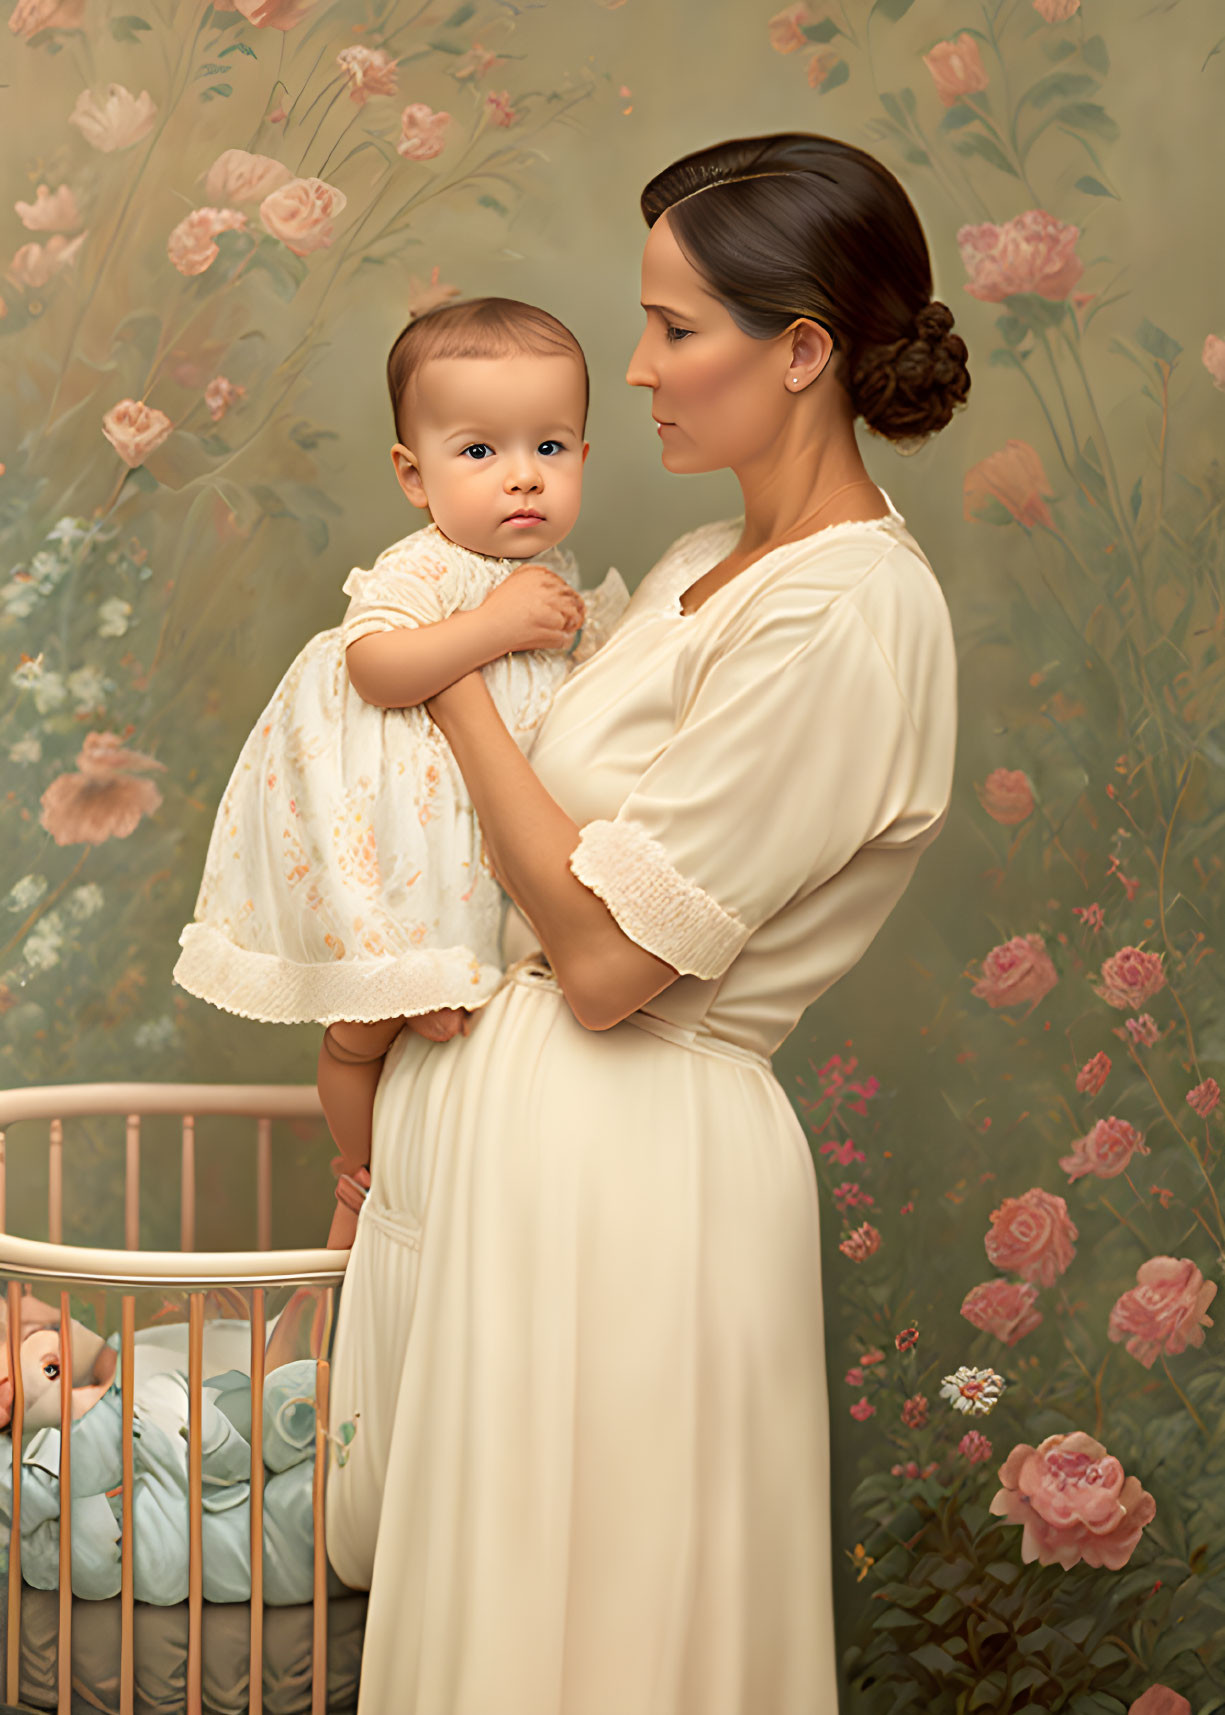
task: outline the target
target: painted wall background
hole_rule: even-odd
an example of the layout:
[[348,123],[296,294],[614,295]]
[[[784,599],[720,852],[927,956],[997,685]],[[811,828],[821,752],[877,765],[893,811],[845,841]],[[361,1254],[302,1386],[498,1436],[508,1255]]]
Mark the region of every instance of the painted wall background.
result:
[[[970,408],[911,459],[865,437],[865,453],[946,585],[959,638],[963,733],[952,817],[903,902],[859,968],[805,1018],[777,1065],[811,1131],[823,1203],[846,1708],[866,1712],[1070,1709],[1078,1715],[1206,1715],[1225,1708],[1225,1379],[1215,1298],[1225,1247],[1220,1191],[1222,763],[1225,314],[1218,200],[1225,29],[1213,0],[813,0],[787,7],[598,0],[411,6],[404,0],[244,0],[239,11],[123,0],[18,0],[5,49],[0,427],[0,1085],[103,1078],[308,1079],[317,1035],[230,1020],[170,987],[178,930],[190,914],[213,811],[247,729],[300,644],[343,612],[342,578],[414,523],[391,479],[381,360],[410,303],[450,286],[541,301],[575,328],[593,369],[587,500],[573,543],[592,583],[614,562],[633,584],[680,530],[738,509],[734,482],[663,473],[645,399],[621,384],[638,328],[639,187],[674,155],[722,136],[796,127],[831,132],[873,149],[904,181],[926,223],[937,283],[972,351]],[[81,1234],[112,1243],[123,1219],[113,1156],[81,1137],[68,1187]],[[277,1236],[305,1241],[326,1219],[327,1168],[306,1145]],[[216,1158],[206,1217],[220,1228],[249,1217],[242,1147]],[[149,1198],[144,1241],[175,1243],[174,1201]],[[220,155],[251,150],[283,167],[262,183]]]

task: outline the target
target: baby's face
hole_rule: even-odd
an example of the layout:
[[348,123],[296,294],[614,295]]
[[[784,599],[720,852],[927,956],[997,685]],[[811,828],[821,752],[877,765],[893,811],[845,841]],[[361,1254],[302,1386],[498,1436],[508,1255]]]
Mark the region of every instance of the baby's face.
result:
[[414,383],[409,408],[411,445],[392,449],[401,488],[415,505],[426,506],[443,534],[461,546],[486,555],[529,559],[565,538],[576,521],[580,505],[583,466],[588,449],[582,438],[584,390],[582,370],[573,356],[519,354],[502,358],[434,358],[424,364]]

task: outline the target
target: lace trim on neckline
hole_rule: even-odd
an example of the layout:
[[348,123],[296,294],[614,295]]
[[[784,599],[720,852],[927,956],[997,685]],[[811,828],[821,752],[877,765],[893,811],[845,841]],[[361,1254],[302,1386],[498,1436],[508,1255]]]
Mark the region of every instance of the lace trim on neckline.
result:
[[[865,520],[849,520],[832,523],[793,541],[781,544],[767,552],[706,597],[696,609],[686,612],[681,604],[687,591],[717,563],[717,558],[694,578],[691,567],[682,567],[685,575],[669,593],[667,608],[673,616],[686,620],[696,619],[710,603],[725,590],[734,586],[741,579],[756,573],[780,554],[788,550],[801,548],[817,540],[842,532],[866,530],[891,534],[906,529],[905,520],[894,509],[886,497],[891,511],[880,518]],[[743,526],[743,515],[713,527],[712,534],[719,529],[738,530]]]

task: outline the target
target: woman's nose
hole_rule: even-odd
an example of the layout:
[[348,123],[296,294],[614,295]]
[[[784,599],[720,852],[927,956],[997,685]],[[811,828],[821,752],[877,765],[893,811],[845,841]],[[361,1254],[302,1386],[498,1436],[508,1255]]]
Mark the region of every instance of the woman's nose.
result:
[[645,386],[653,389],[658,386],[658,377],[654,368],[649,362],[644,351],[648,335],[644,333],[634,350],[626,374],[626,383],[631,386]]

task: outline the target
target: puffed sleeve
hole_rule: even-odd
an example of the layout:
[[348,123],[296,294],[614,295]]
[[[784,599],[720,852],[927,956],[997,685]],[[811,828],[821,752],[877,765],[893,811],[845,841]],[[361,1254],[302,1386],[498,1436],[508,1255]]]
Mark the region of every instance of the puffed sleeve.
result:
[[386,550],[369,570],[356,569],[350,573],[342,588],[351,599],[341,626],[341,639],[344,649],[368,634],[437,623],[456,610],[456,572],[443,553],[409,539]]
[[915,817],[911,795],[920,761],[920,738],[891,663],[851,591],[813,605],[763,613],[697,676],[677,730],[612,818],[586,823],[569,863],[574,876],[604,901],[628,938],[684,974],[710,980],[724,973],[754,931],[784,906],[830,879],[864,846],[898,824],[897,838]]

